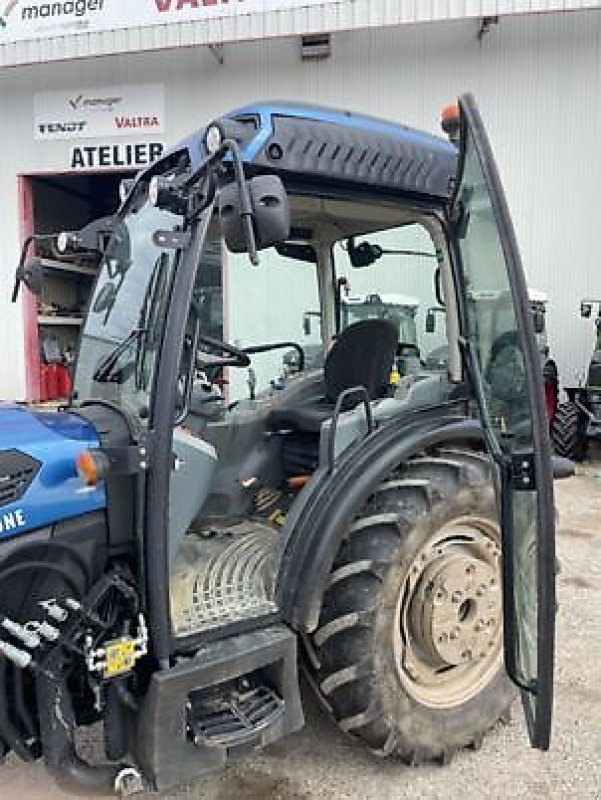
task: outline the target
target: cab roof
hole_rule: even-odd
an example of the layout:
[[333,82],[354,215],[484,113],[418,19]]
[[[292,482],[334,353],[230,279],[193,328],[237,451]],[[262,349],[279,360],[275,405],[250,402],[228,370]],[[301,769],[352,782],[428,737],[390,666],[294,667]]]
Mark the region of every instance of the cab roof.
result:
[[[457,166],[457,148],[445,139],[399,124],[347,111],[284,101],[255,103],[230,112],[215,122],[237,122],[236,131],[245,164],[259,172],[272,171],[291,182],[308,181],[314,186],[354,184],[422,198],[448,199]],[[206,157],[203,128],[178,145],[174,150],[188,149],[192,169],[198,169]]]

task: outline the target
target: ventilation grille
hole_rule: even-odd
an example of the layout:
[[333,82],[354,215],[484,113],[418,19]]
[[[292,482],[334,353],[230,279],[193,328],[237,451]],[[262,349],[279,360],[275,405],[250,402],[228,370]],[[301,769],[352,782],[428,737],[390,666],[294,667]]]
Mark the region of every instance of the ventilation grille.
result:
[[14,502],[22,497],[32,483],[40,468],[40,464],[34,459],[27,455],[16,450],[0,452],[0,507]]

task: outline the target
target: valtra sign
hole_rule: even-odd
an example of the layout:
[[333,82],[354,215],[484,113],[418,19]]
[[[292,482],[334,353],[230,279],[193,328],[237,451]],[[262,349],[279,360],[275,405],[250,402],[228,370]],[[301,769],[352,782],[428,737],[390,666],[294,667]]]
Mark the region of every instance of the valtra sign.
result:
[[164,84],[143,84],[133,86],[103,87],[91,89],[78,89],[74,91],[42,92],[34,95],[34,137],[38,140],[52,140],[82,138],[100,138],[147,135],[151,136],[164,132]]
[[275,12],[293,8],[333,4],[338,0],[0,0],[0,45],[18,41],[52,37],[58,37],[128,28],[145,27],[177,22],[203,21],[219,17],[230,17],[268,12]]

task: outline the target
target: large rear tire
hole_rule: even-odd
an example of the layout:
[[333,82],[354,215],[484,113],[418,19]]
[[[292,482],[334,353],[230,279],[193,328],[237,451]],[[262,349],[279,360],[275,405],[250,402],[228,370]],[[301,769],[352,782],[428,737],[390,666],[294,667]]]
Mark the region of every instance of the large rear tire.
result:
[[335,561],[323,604],[319,626],[308,642],[308,661],[312,685],[344,731],[366,743],[378,755],[394,755],[411,764],[434,760],[446,764],[459,747],[478,748],[486,731],[508,715],[513,693],[503,665],[500,541],[498,518],[488,462],[482,454],[456,448],[417,458],[379,485],[353,523]]
[[587,450],[587,441],[582,416],[575,403],[568,401],[559,405],[554,416],[551,428],[551,438],[553,447],[557,455],[576,461],[581,461],[585,458]]

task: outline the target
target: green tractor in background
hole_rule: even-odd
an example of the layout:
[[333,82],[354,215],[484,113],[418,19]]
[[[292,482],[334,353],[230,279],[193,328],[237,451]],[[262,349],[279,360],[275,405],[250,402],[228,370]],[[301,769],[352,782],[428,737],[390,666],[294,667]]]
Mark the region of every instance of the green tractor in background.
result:
[[553,447],[558,455],[578,461],[582,461],[587,454],[589,440],[601,438],[601,300],[583,299],[580,305],[580,316],[585,319],[590,319],[596,306],[595,328],[596,332],[594,348],[589,364],[585,383],[580,382],[578,386],[563,387],[568,400],[558,405],[551,427],[551,436]]
[[529,287],[528,294],[531,310],[536,341],[541,360],[545,397],[545,402],[547,417],[551,427],[558,409],[559,385],[558,369],[555,361],[550,355],[546,322],[546,311],[548,303],[548,297],[545,293]]
[[[398,343],[395,363],[390,367],[399,372],[399,377],[414,371],[420,364],[420,354],[416,319],[419,308],[419,300],[412,296],[395,293],[369,293],[365,294],[351,293],[349,281],[345,278],[339,282],[337,289],[339,295],[337,303],[340,331],[360,321],[368,319],[387,319],[393,322],[398,332]],[[324,354],[321,344],[304,344],[304,369],[316,369],[323,366]],[[299,372],[299,355],[297,350],[291,349],[283,355],[283,381],[289,376]],[[312,318],[321,324],[321,311],[307,311],[303,316],[302,324],[305,337],[312,335]]]

